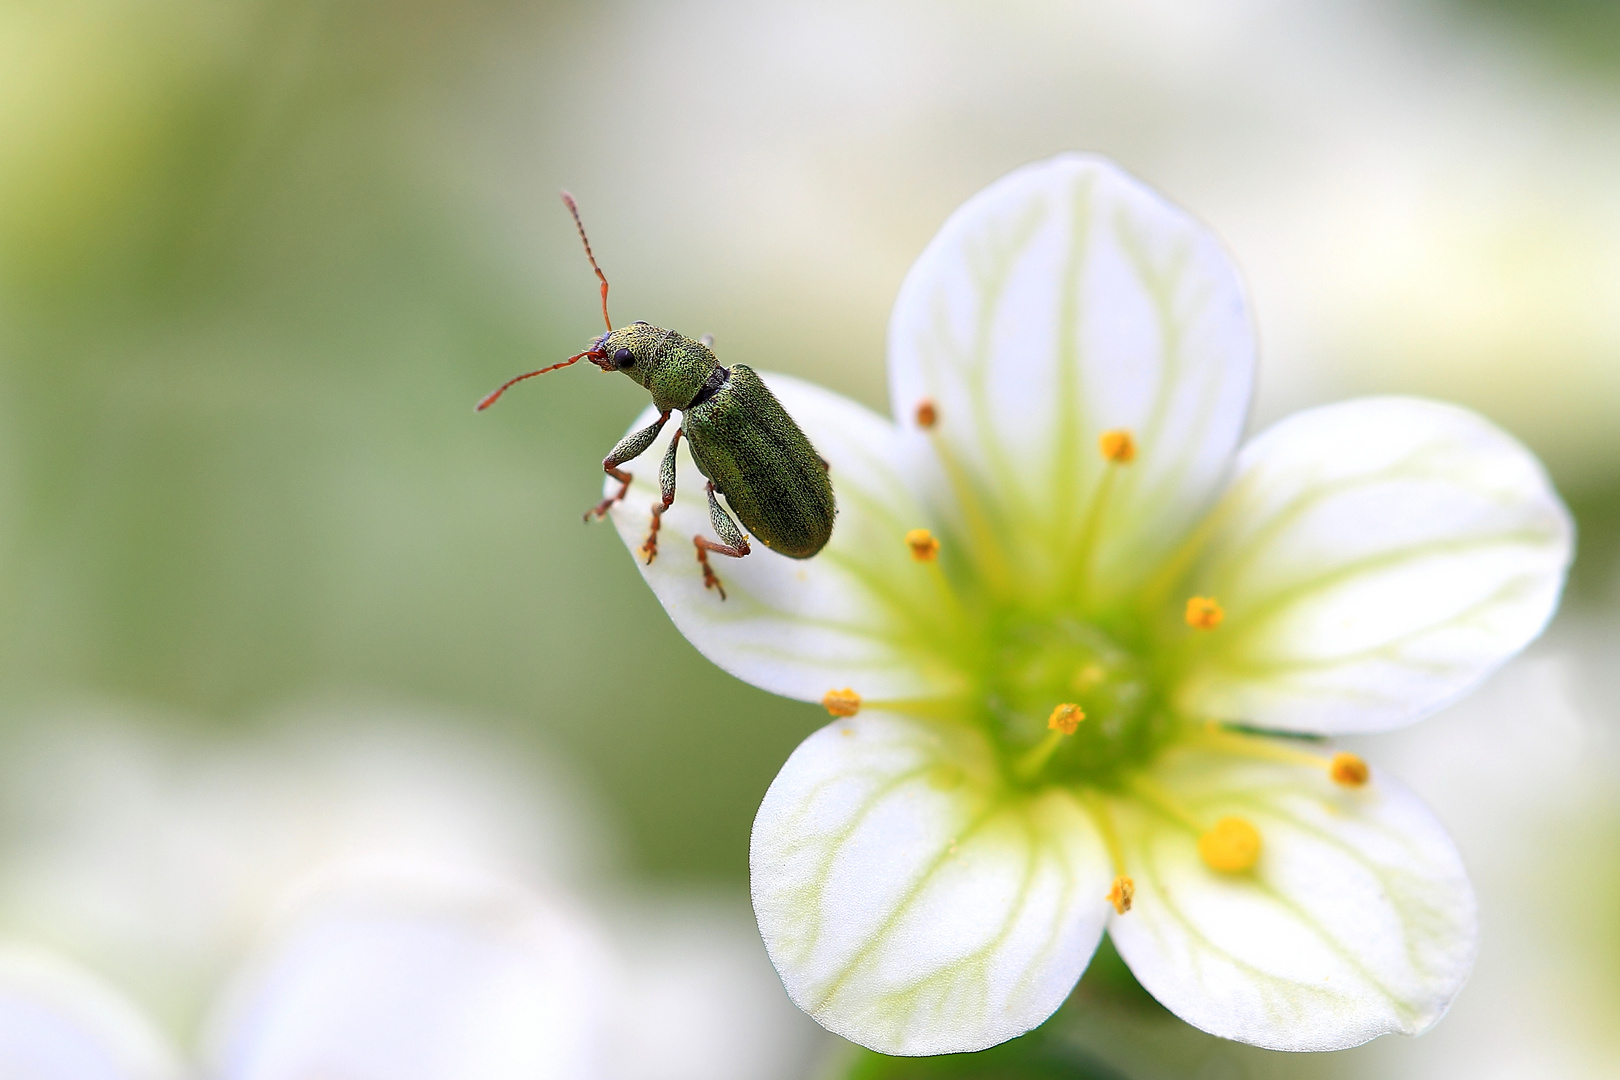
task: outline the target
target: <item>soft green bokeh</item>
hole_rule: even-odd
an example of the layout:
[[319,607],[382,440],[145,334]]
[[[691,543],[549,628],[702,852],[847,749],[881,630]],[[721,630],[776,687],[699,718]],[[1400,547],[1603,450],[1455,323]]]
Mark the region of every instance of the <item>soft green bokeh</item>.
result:
[[661,874],[741,878],[749,815],[774,768],[815,714],[747,689],[711,669],[672,630],[605,527],[585,529],[578,513],[597,496],[599,459],[639,404],[630,386],[577,371],[475,417],[470,406],[499,378],[570,350],[591,330],[592,286],[547,178],[535,182],[555,226],[546,239],[578,296],[556,297],[490,252],[495,229],[434,175],[443,120],[426,114],[460,91],[503,23],[539,21],[535,12],[497,6],[262,4],[223,18],[212,4],[13,6],[0,26],[17,52],[52,47],[31,73],[13,70],[11,111],[44,110],[35,130],[12,129],[0,222],[6,503],[1,665],[9,704],[85,692],[161,706],[200,724],[242,724],[291,695],[431,702],[572,749],[617,797],[642,867]]

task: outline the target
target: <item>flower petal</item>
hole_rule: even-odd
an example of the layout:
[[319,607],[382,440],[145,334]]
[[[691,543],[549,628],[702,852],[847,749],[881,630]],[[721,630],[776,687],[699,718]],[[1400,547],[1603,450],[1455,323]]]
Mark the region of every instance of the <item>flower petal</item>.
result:
[[44,1080],[175,1080],[183,1072],[166,1041],[128,1000],[90,974],[47,952],[9,943],[0,950],[0,1076]]
[[[714,539],[705,496],[706,481],[683,446],[678,452],[678,498],[663,516],[658,557],[648,566],[640,552],[651,521],[649,506],[658,499],[658,466],[677,425],[673,418],[654,445],[630,466],[634,480],[628,497],[613,508],[612,520],[648,582],[684,636],[717,665],[751,684],[795,699],[817,701],[830,689],[852,687],[867,701],[935,696],[957,690],[960,676],[938,660],[937,642],[948,601],[938,578],[910,557],[904,538],[909,530],[931,524],[911,494],[900,470],[893,424],[843,397],[788,376],[764,374],[763,378],[829,464],[839,512],[831,540],[819,555],[807,560],[790,559],[757,544],[745,559],[709,557],[727,595],[706,589],[691,541],[696,534]],[[649,408],[631,430],[651,424],[658,414]],[[603,489],[612,495],[620,485],[610,479]]]
[[1257,827],[1263,847],[1253,871],[1224,875],[1203,865],[1195,831],[1150,805],[1121,798],[1114,804],[1125,864],[1136,885],[1134,908],[1108,924],[1114,943],[1143,986],[1179,1017],[1210,1033],[1274,1049],[1303,1051],[1347,1048],[1388,1032],[1419,1034],[1442,1016],[1472,967],[1476,930],[1474,898],[1456,849],[1432,814],[1407,790],[1376,770],[1364,787],[1335,786],[1323,769],[1182,750],[1166,753],[1152,779],[1201,820],[1212,822],[1231,814]]
[[300,1080],[311,1077],[389,1078],[393,1080],[521,1080],[534,1077],[585,1078],[604,1075],[605,1025],[612,1009],[612,959],[591,923],[513,887],[447,868],[316,898],[260,959],[240,976],[214,1024],[212,1075],[225,1080]]
[[[1070,154],[1021,168],[972,198],[949,219],[907,276],[896,303],[889,330],[891,400],[898,422],[920,444],[932,501],[976,552],[985,578],[1008,593],[1050,595],[1054,581],[1104,602],[1128,594],[1214,497],[1239,439],[1251,391],[1255,346],[1239,277],[1225,250],[1203,225],[1103,158]],[[1130,464],[1107,465],[1098,446],[1102,433],[1129,430],[1138,451]],[[925,437],[915,411],[925,399],[934,403],[937,422]],[[1107,489],[1099,487],[1107,470],[1116,472]]]
[[1341,734],[1385,729],[1415,720],[1467,691],[1538,635],[1556,606],[1573,545],[1570,519],[1537,460],[1513,439],[1467,409],[1415,399],[1377,397],[1304,411],[1275,425],[1243,450],[1237,476],[1210,519],[1212,535],[1186,586],[1189,592],[1217,597],[1227,614],[1219,630],[1194,636],[1193,659],[1177,700],[1189,714],[1285,730]]
[[859,717],[832,723],[800,744],[772,785],[755,820],[751,850],[752,891],[762,936],[792,1000],[830,1030],[887,1054],[916,1055],[978,1050],[1015,1036],[1039,1024],[1061,1004],[1089,960],[1102,932],[1111,869],[1092,820],[1069,793],[1054,790],[1033,794],[1005,788],[983,734],[964,726],[864,711]]

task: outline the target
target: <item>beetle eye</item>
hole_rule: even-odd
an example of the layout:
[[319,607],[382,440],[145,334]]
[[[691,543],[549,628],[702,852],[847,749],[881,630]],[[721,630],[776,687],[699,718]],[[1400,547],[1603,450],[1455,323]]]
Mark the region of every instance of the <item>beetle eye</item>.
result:
[[626,348],[620,348],[614,354],[613,359],[616,366],[620,368],[626,368],[632,366],[634,362],[634,358],[630,349]]

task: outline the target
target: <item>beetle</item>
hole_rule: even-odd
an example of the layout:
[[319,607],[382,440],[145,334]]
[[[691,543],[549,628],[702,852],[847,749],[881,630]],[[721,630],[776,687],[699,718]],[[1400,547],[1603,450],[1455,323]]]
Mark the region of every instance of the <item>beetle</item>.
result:
[[[720,542],[698,535],[692,538],[705,585],[725,599],[724,587],[708,562],[709,553],[740,559],[751,553],[749,539],[730,514],[769,549],[790,558],[809,559],[821,551],[831,537],[836,508],[827,463],[758,375],[744,364],[720,365],[708,336],[698,339],[640,321],[615,329],[608,313],[609,282],[596,260],[573,197],[561,192],[599,283],[605,331],[584,350],[560,362],[510,379],[477,403],[477,412],[488,408],[513,384],[587,359],[605,372],[622,372],[648,390],[660,416],[653,423],[624,437],[603,460],[603,472],[620,482],[620,489],[586,512],[584,520],[601,519],[628,494],[634,476],[620,467],[644,453],[655,441],[675,409],[682,417],[663,457],[659,472],[661,500],[652,505],[648,535],[640,550],[649,565],[657,557],[661,515],[673,504],[676,492],[676,451],[684,435],[691,457],[704,477],[711,523]],[[731,513],[718,500],[723,495]]]

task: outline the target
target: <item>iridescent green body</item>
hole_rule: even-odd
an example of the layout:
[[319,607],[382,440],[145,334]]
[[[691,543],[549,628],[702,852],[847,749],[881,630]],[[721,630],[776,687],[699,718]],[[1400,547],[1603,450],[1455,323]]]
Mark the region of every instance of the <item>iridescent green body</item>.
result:
[[713,481],[743,525],[771,549],[792,558],[809,558],[821,550],[831,536],[835,505],[827,470],[805,435],[750,367],[733,365],[730,379],[707,401],[683,413],[682,427],[698,468]]
[[[806,436],[754,371],[744,365],[722,366],[707,345],[673,331],[641,322],[606,333],[592,346],[593,360],[605,370],[620,370],[648,390],[659,413],[681,410],[681,429],[696,465],[725,499],[746,530],[773,551],[797,559],[816,555],[830,539],[836,508],[827,468]],[[608,459],[620,464],[645,450],[656,436],[659,424],[627,437]],[[730,543],[726,526],[711,503],[711,516],[722,539]],[[666,495],[673,496],[673,460],[669,461]]]

